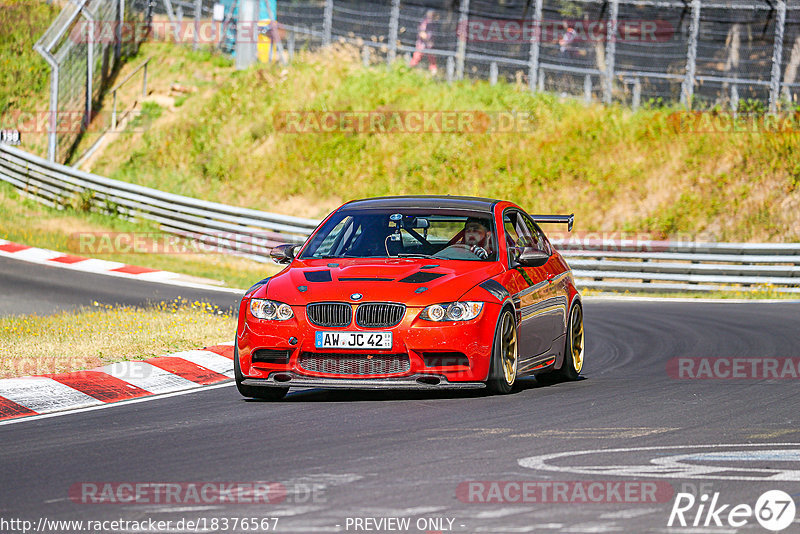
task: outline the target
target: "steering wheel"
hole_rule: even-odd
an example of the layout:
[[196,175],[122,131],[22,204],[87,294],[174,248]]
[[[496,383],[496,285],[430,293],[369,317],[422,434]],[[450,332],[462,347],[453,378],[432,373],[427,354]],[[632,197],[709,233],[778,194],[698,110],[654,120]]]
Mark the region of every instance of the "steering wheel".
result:
[[453,248],[465,250],[470,252],[480,259],[487,259],[489,255],[487,251],[482,247],[478,245],[469,245],[461,243],[457,243],[449,246],[442,251],[440,253],[449,248]]

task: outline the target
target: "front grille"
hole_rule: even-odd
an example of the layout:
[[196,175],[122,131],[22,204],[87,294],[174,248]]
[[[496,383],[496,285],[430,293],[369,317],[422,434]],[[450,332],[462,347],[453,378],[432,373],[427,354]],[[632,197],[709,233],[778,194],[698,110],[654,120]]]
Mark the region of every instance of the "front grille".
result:
[[252,363],[259,363],[282,364],[287,364],[289,360],[289,350],[260,349],[253,352],[252,357]]
[[321,374],[354,375],[360,375],[365,376],[404,373],[410,371],[410,361],[407,354],[364,354],[360,353],[334,354],[328,354],[304,352],[299,356],[298,363],[301,368],[308,371]]
[[356,311],[356,324],[361,327],[380,328],[392,327],[398,324],[402,319],[405,312],[405,306],[401,304],[383,303],[368,303],[359,305]]
[[306,308],[307,315],[310,322],[318,326],[327,327],[343,327],[347,326],[351,323],[352,315],[352,309],[350,305],[346,303],[337,303],[316,303],[308,304]]

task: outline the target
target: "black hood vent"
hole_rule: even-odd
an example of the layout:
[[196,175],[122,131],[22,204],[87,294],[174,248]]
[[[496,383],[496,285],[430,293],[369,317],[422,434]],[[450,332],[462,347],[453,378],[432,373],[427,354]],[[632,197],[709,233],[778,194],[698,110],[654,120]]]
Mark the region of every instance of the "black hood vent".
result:
[[305,271],[305,277],[308,282],[331,282],[332,280],[331,272],[326,270],[327,271]]
[[444,276],[444,273],[426,272],[417,272],[403,279],[399,280],[399,282],[406,283],[413,283],[417,284],[422,283],[426,283]]

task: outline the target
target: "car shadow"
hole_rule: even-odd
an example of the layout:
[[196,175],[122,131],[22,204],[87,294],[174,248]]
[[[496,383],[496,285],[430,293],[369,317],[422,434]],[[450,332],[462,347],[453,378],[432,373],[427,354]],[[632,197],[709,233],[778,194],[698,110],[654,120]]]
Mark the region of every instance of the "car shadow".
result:
[[[324,389],[311,388],[305,389],[291,390],[285,398],[276,402],[288,402],[292,403],[317,402],[325,403],[336,402],[396,402],[420,400],[434,400],[463,399],[489,397],[503,397],[491,393],[486,389],[438,390],[372,390]],[[516,395],[526,391],[555,386],[562,383],[570,383],[565,381],[550,379],[526,377],[517,380],[512,390],[508,395]],[[261,403],[268,403],[276,401],[253,399],[245,399],[246,402]],[[586,380],[582,375],[577,381]]]

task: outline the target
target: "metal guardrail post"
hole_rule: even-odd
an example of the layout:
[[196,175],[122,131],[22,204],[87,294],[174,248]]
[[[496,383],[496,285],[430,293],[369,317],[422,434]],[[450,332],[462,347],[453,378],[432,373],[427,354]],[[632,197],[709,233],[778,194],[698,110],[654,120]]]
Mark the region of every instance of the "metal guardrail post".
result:
[[619,0],[611,0],[610,5],[610,14],[607,29],[606,54],[606,63],[603,98],[606,104],[610,104],[613,96],[613,86],[615,62],[616,39],[618,23]]
[[490,70],[489,79],[490,85],[496,85],[498,80],[498,68],[497,63],[493,61],[493,62],[490,63]]
[[531,39],[528,65],[529,89],[534,92],[537,88],[537,79],[539,72],[539,65],[540,47],[542,31],[542,22],[543,0],[535,0],[535,5],[533,17],[533,30],[531,33]]
[[387,56],[387,64],[391,65],[396,59],[398,35],[399,29],[400,0],[392,0],[388,40],[389,38],[389,46]]
[[592,97],[592,79],[590,74],[586,74],[584,80],[584,101],[587,105],[591,103]]
[[326,0],[325,3],[324,13],[323,30],[323,45],[327,46],[331,44],[332,38],[332,27],[333,5],[333,0]]
[[786,4],[785,0],[777,0],[777,13],[772,60],[769,101],[769,112],[774,114],[777,110],[778,102],[780,95],[780,84],[781,74],[782,54],[784,35],[786,16]]
[[696,71],[696,59],[700,17],[701,4],[700,0],[692,0],[691,7],[691,16],[687,49],[687,59],[685,71],[685,76],[681,90],[681,104],[691,110]]
[[460,3],[459,17],[458,24],[459,32],[456,57],[456,78],[460,80],[464,78],[464,71],[466,50],[468,34],[469,18],[469,0],[461,0]]

